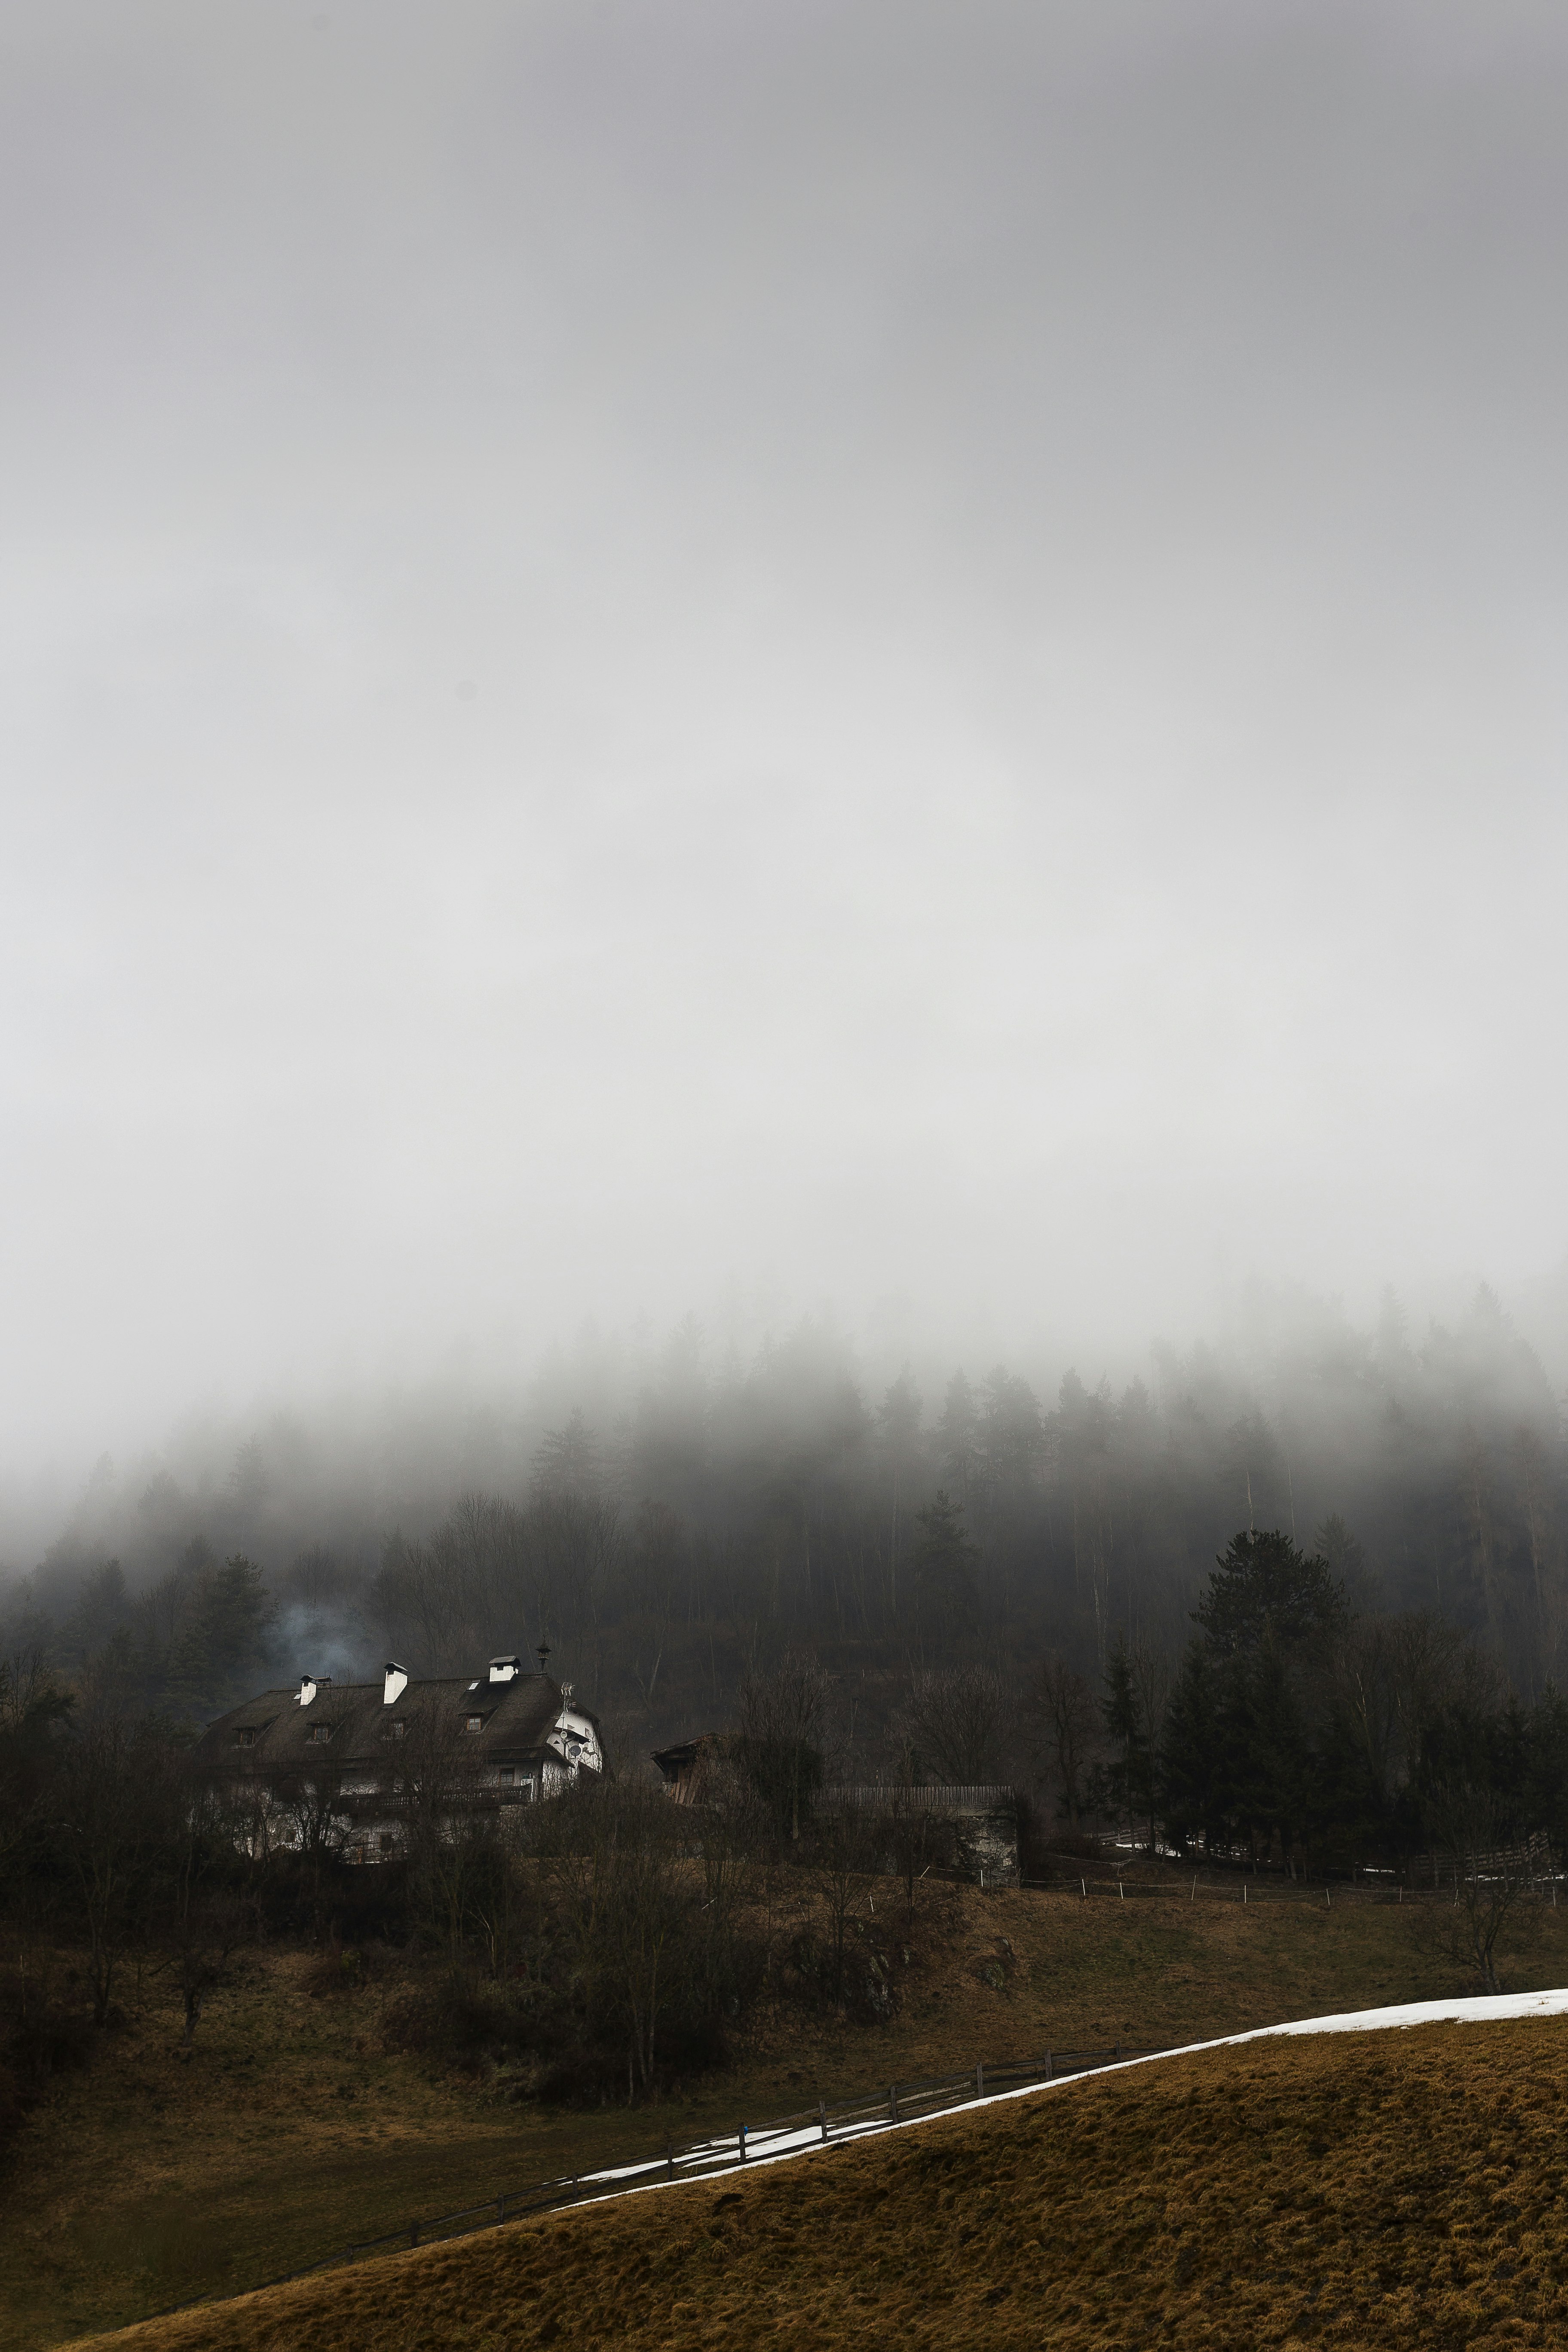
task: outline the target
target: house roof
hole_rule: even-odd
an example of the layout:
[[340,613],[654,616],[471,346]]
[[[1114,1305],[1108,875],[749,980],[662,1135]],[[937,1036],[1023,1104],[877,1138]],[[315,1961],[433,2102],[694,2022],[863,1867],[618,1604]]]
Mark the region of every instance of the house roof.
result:
[[[390,1705],[384,1702],[383,1683],[353,1685],[321,1682],[311,1704],[300,1706],[298,1687],[268,1689],[210,1722],[195,1748],[197,1761],[216,1766],[242,1748],[252,1769],[285,1769],[320,1759],[321,1748],[329,1746],[333,1765],[385,1765],[400,1723],[408,1733],[433,1715],[458,1729],[471,1714],[481,1717],[474,1752],[489,1761],[522,1763],[542,1759],[564,1706],[597,1729],[597,1719],[550,1677],[534,1672],[498,1684],[480,1677],[411,1680]],[[323,1727],[332,1735],[326,1744],[311,1737]],[[242,1731],[254,1736],[242,1743]]]
[[710,1732],[652,1752],[652,1759],[659,1769],[668,1776],[695,1762],[699,1757],[721,1744],[727,1735]]

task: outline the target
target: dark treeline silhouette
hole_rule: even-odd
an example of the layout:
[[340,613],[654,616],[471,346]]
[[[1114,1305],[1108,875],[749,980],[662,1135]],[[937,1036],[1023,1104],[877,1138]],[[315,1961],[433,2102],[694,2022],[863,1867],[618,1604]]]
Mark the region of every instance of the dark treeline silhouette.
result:
[[[1118,1654],[1158,1656],[1173,1689],[1208,1573],[1238,1530],[1278,1529],[1308,1554],[1320,1548],[1358,1626],[1425,1615],[1462,1635],[1504,1687],[1533,1706],[1568,1664],[1563,1440],[1557,1401],[1531,1351],[1484,1290],[1460,1325],[1413,1341],[1392,1297],[1371,1331],[1327,1313],[1265,1344],[1154,1355],[1149,1380],[1090,1388],[1070,1370],[1047,1399],[1005,1365],[868,1384],[831,1328],[809,1321],[744,1362],[710,1359],[689,1322],[629,1375],[603,1348],[553,1359],[517,1412],[404,1403],[349,1433],[279,1420],[247,1437],[221,1471],[176,1465],[129,1481],[104,1467],[39,1567],[0,1596],[7,1647],[38,1652],[67,1678],[91,1671],[139,1704],[193,1720],[296,1670],[363,1674],[395,1655],[420,1673],[472,1671],[489,1654],[548,1642],[626,1761],[658,1741],[731,1720],[745,1673],[792,1646],[805,1645],[837,1678],[849,1776],[897,1771],[919,1678],[973,1664],[1021,1682],[1053,1661],[1094,1695]],[[1087,1804],[1088,1765],[1062,1769],[1071,1727],[1052,1770],[1068,1813]]]

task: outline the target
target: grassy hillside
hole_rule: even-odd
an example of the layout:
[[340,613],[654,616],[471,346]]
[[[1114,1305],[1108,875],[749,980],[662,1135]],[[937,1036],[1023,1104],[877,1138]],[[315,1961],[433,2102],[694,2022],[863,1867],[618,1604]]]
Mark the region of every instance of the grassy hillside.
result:
[[[176,2016],[153,1995],[89,2072],[63,2078],[29,2124],[0,2189],[0,2348],[18,2352],[120,2324],[188,2295],[242,2287],[356,2239],[545,2176],[647,2151],[663,2139],[798,2107],[805,2098],[1042,2048],[1115,2040],[1168,2043],[1291,2017],[1472,1989],[1446,1944],[1440,1912],[1368,1906],[1077,1900],[1067,1895],[928,1891],[910,1929],[891,1886],[875,1899],[900,1917],[900,2009],[886,2027],[856,2027],[789,2011],[764,2021],[732,2064],[654,2110],[560,2111],[509,2097],[506,2083],[457,2077],[430,2060],[388,2053],[381,2029],[396,1979],[330,1997],[310,1990],[320,1967],[303,1954],[254,1958],[231,1992],[215,1999],[192,2060],[178,2056]],[[1517,1989],[1563,1982],[1568,1975],[1568,1909],[1521,1917],[1503,1977]]]
[[348,2341],[370,2352],[430,2345],[457,2347],[733,2346],[743,2342],[1088,2347],[1171,2341],[1185,2346],[1559,2345],[1568,2331],[1568,2230],[1559,2122],[1568,2078],[1568,2028],[1557,2021],[1292,2040],[1176,2060],[1078,2083],[863,2146],[825,2150],[794,2163],[507,2229],[145,2326],[121,2339],[130,2352],[321,2352]]

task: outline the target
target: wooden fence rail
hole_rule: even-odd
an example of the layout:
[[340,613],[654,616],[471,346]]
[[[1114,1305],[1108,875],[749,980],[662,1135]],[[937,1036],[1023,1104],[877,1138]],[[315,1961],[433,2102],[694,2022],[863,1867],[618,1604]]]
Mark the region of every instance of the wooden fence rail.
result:
[[892,2084],[884,2091],[813,2107],[756,2125],[741,2124],[733,2134],[675,2144],[667,2138],[660,2152],[640,2161],[505,2190],[463,2209],[401,2225],[371,2240],[348,2245],[299,2268],[223,2295],[200,2296],[145,2315],[152,2319],[281,2284],[380,2254],[455,2239],[520,2219],[611,2198],[662,2181],[704,2179],[813,2146],[873,2135],[917,2118],[955,2109],[987,2095],[1032,2086],[1116,2065],[1132,2057],[1159,2054],[1155,2049],[1119,2043],[1110,2048],[1083,2052],[1047,2051],[1040,2059],[979,2064],[962,2072]]
[[1207,1882],[1190,1873],[1184,1880],[1155,1883],[1132,1877],[1067,1875],[1047,1879],[1021,1878],[1018,1885],[1024,1892],[1058,1894],[1078,1901],[1140,1902],[1153,1899],[1183,1903],[1218,1902],[1253,1906],[1365,1906],[1431,1904],[1463,1881],[1517,1878],[1521,1890],[1556,1906],[1558,1871],[1529,1873],[1500,1856],[1481,1855],[1459,1864],[1444,1864],[1441,1877],[1382,1885],[1349,1881],[1291,1885],[1269,1878],[1236,1877]]

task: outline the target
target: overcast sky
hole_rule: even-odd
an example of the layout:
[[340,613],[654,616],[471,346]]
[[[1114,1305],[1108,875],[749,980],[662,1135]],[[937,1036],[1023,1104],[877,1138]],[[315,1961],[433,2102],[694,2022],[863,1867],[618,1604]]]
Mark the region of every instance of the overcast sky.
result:
[[852,1328],[1130,1344],[1200,1326],[1217,1286],[1255,1267],[1368,1300],[1384,1279],[1523,1278],[1563,1258],[1568,16],[1560,5],[1251,5],[631,0],[9,2],[0,24],[4,1196],[0,1455],[125,1442],[207,1391],[418,1365],[459,1340],[525,1352],[581,1318],[666,1319],[736,1297],[780,1316],[831,1299]]

